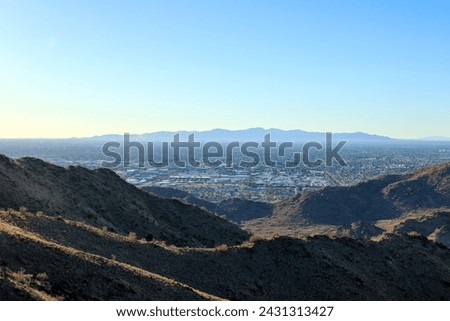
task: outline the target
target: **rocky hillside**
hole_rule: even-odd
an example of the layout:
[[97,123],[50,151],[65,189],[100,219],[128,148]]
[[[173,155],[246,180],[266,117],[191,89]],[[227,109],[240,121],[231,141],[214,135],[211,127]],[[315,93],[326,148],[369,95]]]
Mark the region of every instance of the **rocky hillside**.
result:
[[382,177],[349,187],[327,187],[320,190],[305,192],[295,197],[288,199],[277,204],[269,221],[275,225],[289,225],[293,224],[312,225],[316,224],[337,225],[346,225],[357,221],[366,222],[374,222],[378,220],[395,218],[414,210],[420,210],[433,208],[450,207],[450,163],[431,166],[407,175],[392,175]]
[[108,169],[89,170],[82,167],[72,167],[66,168],[58,167],[34,158],[26,158],[15,160],[0,155],[0,208],[20,209],[22,206],[33,212],[41,211],[49,215],[58,215],[75,220],[86,222],[94,226],[101,227],[124,234],[135,233],[140,238],[163,240],[171,244],[195,246],[212,246],[220,244],[237,244],[247,239],[248,235],[236,226],[210,213],[193,206],[187,205],[175,200],[165,200],[150,195],[127,183],[114,173]]
[[[430,211],[423,215],[423,209],[385,220],[349,224],[351,229],[371,240],[345,237],[333,238],[319,236],[302,239],[275,237],[267,239],[249,238],[246,232],[211,213],[175,200],[157,198],[128,184],[108,170],[89,170],[77,167],[61,168],[30,158],[16,160],[0,157],[0,300],[322,300],[450,300],[450,249],[436,240],[448,240],[448,210]],[[441,179],[419,177],[423,185],[436,183],[438,195],[445,195],[446,188]],[[386,200],[399,208],[409,202],[392,201],[388,196],[393,194],[380,184],[380,191],[386,191]],[[420,229],[424,237],[411,232]],[[401,179],[415,181],[412,175]]]
[[283,237],[267,240],[252,240],[236,246],[221,246],[214,248],[183,248],[168,246],[161,242],[140,240],[104,230],[64,218],[33,213],[8,210],[0,213],[0,298],[4,300],[178,300],[338,300],[450,300],[450,260],[449,249],[421,237],[387,235],[377,241],[358,240],[347,238],[333,239],[323,236],[302,240]]
[[372,224],[376,228],[381,228],[383,232],[401,234],[418,235],[423,236],[433,241],[443,244],[450,248],[450,209],[440,208],[442,209],[435,209],[414,211],[406,214],[398,218],[389,220],[381,220]]

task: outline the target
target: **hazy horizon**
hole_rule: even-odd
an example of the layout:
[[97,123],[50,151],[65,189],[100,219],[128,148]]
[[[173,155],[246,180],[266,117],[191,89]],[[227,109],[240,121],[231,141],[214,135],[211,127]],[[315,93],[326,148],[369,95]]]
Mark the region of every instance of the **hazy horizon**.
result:
[[0,130],[0,138],[69,138],[129,132],[134,133],[222,128],[234,130],[256,127],[305,130],[319,132],[363,132],[403,139],[415,139],[432,136],[450,137],[450,92],[447,85],[450,81],[450,51],[448,15],[450,3],[443,1],[410,1],[361,3],[356,1],[272,2],[144,1],[136,1],[131,4],[114,1],[76,2],[41,1],[2,1],[0,5],[0,59],[4,62],[0,76],[0,98],[4,123]]
[[[167,132],[168,133],[201,133],[210,132],[218,130],[229,131],[234,132],[255,130],[260,129],[264,131],[269,132],[274,130],[286,132],[293,131],[304,131],[307,133],[321,133],[325,134],[327,130],[320,130],[308,131],[301,128],[294,128],[290,129],[276,128],[251,127],[247,128],[239,128],[235,129],[223,128],[212,128],[203,130],[189,129],[168,130],[164,130],[140,132],[130,132],[120,133],[118,132],[102,133],[86,136],[76,136],[54,137],[46,137],[42,136],[34,137],[0,137],[0,140],[31,139],[87,139],[105,136],[122,136],[126,133],[132,136],[151,135]],[[367,132],[359,130],[360,131],[352,131],[332,132],[333,135],[340,134],[362,134],[372,136],[377,136],[389,138],[396,140],[413,141],[421,141],[419,140],[428,141],[444,141],[442,142],[450,141],[450,137],[433,135],[422,137],[406,137],[402,138],[383,135],[376,133]]]

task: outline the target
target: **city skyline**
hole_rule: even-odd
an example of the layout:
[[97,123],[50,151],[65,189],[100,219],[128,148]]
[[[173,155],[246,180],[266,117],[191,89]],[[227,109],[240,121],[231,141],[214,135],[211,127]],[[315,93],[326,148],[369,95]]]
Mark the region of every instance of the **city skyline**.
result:
[[4,123],[0,130],[0,138],[53,138],[86,137],[105,134],[136,133],[187,130],[201,131],[219,128],[234,130],[258,127],[327,132],[364,132],[403,139],[413,139],[431,136],[450,136],[450,93],[446,86],[450,81],[450,44],[447,40],[450,29],[447,19],[450,4],[444,1],[409,1],[362,3],[355,1],[326,1],[240,2],[174,1],[170,2],[138,1],[131,4],[114,1],[63,3],[55,1],[3,1],[0,5],[0,60],[0,102]]

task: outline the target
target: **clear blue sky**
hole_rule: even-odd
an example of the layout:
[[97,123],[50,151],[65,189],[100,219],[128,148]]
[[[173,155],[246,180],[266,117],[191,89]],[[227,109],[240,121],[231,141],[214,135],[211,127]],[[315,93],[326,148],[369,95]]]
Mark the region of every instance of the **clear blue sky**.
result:
[[0,103],[2,122],[0,137],[65,137],[128,132],[139,133],[163,130],[204,130],[218,127],[232,129],[255,127],[344,132],[363,131],[403,138],[412,138],[435,135],[450,136],[450,1],[320,1],[96,1],[56,1],[0,0]]

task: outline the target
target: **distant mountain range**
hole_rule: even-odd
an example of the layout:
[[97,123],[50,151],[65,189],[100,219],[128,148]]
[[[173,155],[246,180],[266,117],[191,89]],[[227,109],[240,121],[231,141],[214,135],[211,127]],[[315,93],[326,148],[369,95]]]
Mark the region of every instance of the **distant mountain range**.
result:
[[[251,141],[261,142],[266,134],[270,133],[272,141],[291,141],[295,142],[316,141],[324,141],[326,132],[311,132],[300,130],[290,130],[254,128],[249,129],[239,130],[215,129],[207,131],[165,131],[142,134],[131,134],[130,139],[134,141],[172,141],[175,134],[180,134],[180,139],[186,139],[189,134],[194,134],[197,141]],[[384,136],[369,134],[361,132],[353,133],[333,133],[333,139],[338,140],[345,140],[357,142],[388,142],[394,139]],[[123,140],[123,135],[102,135],[84,139],[107,141],[119,141]]]

